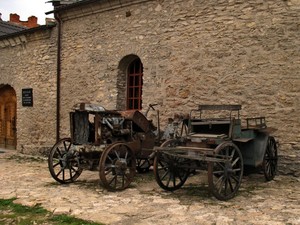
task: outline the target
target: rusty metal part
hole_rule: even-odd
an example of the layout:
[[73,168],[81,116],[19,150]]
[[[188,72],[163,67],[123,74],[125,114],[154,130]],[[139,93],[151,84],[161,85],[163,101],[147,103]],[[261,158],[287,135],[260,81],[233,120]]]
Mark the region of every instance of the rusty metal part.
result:
[[62,184],[74,182],[80,175],[82,171],[79,154],[78,153],[73,147],[73,145],[70,138],[66,138],[62,139],[54,145],[50,151],[48,159],[48,167],[50,171],[51,176],[57,181]]
[[100,160],[100,165],[99,172],[100,180],[103,186],[107,189],[111,191],[123,190],[129,186],[132,181],[135,174],[136,166],[135,155],[133,151],[129,146],[124,143],[115,143],[109,146],[108,146],[102,154]]
[[151,129],[151,125],[147,119],[141,112],[134,110],[129,110],[125,111],[121,111],[120,113],[125,119],[133,121],[134,126],[137,131],[145,132],[149,132]]
[[153,130],[153,124],[143,114],[138,111],[127,111],[107,110],[100,105],[88,103],[80,103],[75,105],[70,113],[70,128],[71,138],[63,139],[59,140],[53,147],[50,155],[48,159],[50,172],[54,179],[61,183],[66,183],[75,181],[81,173],[83,169],[93,170],[98,169],[101,182],[102,182],[104,187],[110,190],[122,190],[128,186],[132,180],[136,170],[135,163],[136,158],[140,159],[139,169],[146,170],[152,165],[152,161],[148,160],[149,155],[153,152],[153,148],[157,140]]

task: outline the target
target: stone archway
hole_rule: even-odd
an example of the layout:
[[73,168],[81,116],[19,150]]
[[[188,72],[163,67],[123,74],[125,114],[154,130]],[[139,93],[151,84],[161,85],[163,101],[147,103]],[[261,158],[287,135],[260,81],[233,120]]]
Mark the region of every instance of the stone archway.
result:
[[5,86],[0,87],[0,146],[1,148],[12,149],[16,149],[16,93],[14,89],[12,87],[8,85],[3,85]]

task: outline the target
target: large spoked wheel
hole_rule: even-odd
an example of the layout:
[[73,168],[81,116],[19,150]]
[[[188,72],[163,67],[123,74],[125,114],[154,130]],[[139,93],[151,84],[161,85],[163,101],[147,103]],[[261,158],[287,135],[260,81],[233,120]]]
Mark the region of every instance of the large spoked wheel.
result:
[[51,176],[57,181],[64,184],[73,182],[79,177],[83,170],[80,166],[80,161],[78,152],[73,148],[73,145],[70,138],[66,138],[59,140],[52,148],[49,155],[48,160],[48,166]]
[[[153,167],[155,178],[159,186],[164,189],[168,191],[173,191],[178,189],[183,186],[187,179],[190,173],[189,164],[189,160],[182,158],[174,156],[161,152],[157,152],[154,159]],[[175,140],[168,140],[161,145],[161,147],[176,147],[179,143]]]
[[142,159],[137,159],[136,162],[137,163],[136,166],[136,170],[140,173],[144,173],[149,172],[151,165],[151,163],[149,159],[145,159],[141,158]]
[[209,162],[208,165],[208,178],[209,188],[211,192],[217,199],[222,200],[229,200],[235,196],[240,186],[243,174],[243,159],[240,151],[236,145],[230,142],[225,142],[217,146],[217,147],[214,151],[215,161]]
[[265,178],[267,181],[271,181],[275,177],[277,170],[278,155],[277,154],[277,145],[275,141],[274,137],[270,137],[269,136],[263,161],[263,169]]
[[123,189],[127,188],[132,181],[135,174],[136,166],[135,156],[133,150],[127,145],[123,143],[114,143],[106,148],[102,154],[100,158],[100,165],[99,172],[100,180],[104,187],[109,190],[112,191],[125,190]]

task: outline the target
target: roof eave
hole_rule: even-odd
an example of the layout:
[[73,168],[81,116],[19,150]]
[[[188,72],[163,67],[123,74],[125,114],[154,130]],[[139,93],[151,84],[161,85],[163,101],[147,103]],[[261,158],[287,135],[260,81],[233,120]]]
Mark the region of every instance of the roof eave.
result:
[[54,13],[60,12],[61,11],[70,9],[75,8],[79,6],[85,5],[93,2],[100,1],[102,0],[82,0],[84,1],[80,1],[75,3],[64,5],[59,6],[55,9],[51,11],[44,13],[47,15]]

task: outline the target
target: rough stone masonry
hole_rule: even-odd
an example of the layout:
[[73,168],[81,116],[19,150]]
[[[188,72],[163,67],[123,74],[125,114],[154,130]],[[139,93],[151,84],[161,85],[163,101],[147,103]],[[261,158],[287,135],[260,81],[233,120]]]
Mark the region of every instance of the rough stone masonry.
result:
[[[281,145],[280,152],[291,156],[299,156],[300,142],[299,124],[300,94],[300,0],[251,0],[247,1],[237,0],[206,1],[200,0],[172,0],[168,1],[156,0],[143,1],[139,0],[123,1],[99,1],[60,11],[62,21],[61,72],[61,137],[69,136],[69,112],[74,104],[83,101],[97,102],[109,109],[125,109],[117,100],[126,98],[126,93],[118,88],[117,81],[126,84],[126,73],[119,71],[126,67],[125,60],[128,56],[134,55],[140,58],[144,66],[143,81],[143,104],[144,110],[149,103],[159,103],[162,124],[176,112],[186,113],[199,104],[242,104],[242,117],[266,116],[268,125],[279,130],[274,134]],[[42,34],[35,32],[26,36],[26,41],[12,45],[8,40],[2,41],[0,55],[0,84],[10,84],[17,92],[17,130],[18,150],[25,152],[37,151],[42,148],[48,148],[54,144],[55,136],[57,27],[46,31]],[[33,87],[34,93],[34,108],[24,108],[21,104],[21,88]]]

